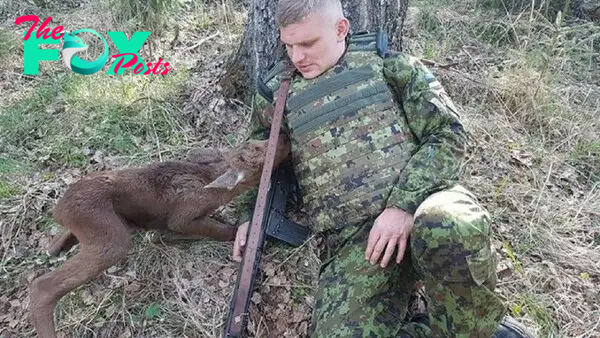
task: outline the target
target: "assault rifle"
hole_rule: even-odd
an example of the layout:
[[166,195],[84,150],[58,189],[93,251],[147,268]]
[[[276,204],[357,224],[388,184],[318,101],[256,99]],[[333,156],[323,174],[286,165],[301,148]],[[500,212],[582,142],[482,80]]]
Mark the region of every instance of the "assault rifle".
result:
[[[247,242],[244,252],[244,260],[250,247],[254,245],[257,249],[248,266],[242,265],[238,274],[236,285],[230,305],[230,311],[224,334],[224,338],[244,337],[247,323],[247,316],[249,301],[260,264],[262,251],[268,237],[296,247],[302,245],[309,235],[309,229],[290,220],[285,217],[287,202],[294,199],[297,187],[293,179],[293,170],[290,162],[283,162],[273,174],[267,196],[266,213],[261,225],[259,238],[257,243]],[[251,269],[251,273],[245,275],[241,272],[246,269]],[[240,294],[240,287],[244,288],[245,294]]]
[[291,182],[294,175],[293,168],[290,161],[281,163],[274,172],[273,168],[275,147],[277,143],[281,126],[284,106],[290,82],[290,74],[284,78],[280,87],[279,94],[272,120],[266,156],[253,215],[251,219],[242,262],[239,271],[233,297],[230,303],[230,311],[224,333],[224,338],[239,338],[247,336],[246,332],[248,305],[260,263],[260,259],[267,235],[295,246],[301,245],[308,236],[308,229],[289,220],[284,217],[287,201],[296,186]]

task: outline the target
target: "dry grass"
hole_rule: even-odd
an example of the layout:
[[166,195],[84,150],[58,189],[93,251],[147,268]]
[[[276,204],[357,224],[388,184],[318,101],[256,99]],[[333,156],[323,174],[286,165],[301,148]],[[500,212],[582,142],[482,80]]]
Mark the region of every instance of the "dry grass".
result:
[[[447,69],[433,68],[460,108],[474,139],[465,176],[465,185],[476,193],[493,215],[497,252],[501,258],[499,292],[506,297],[509,312],[537,330],[539,337],[593,337],[600,336],[600,142],[599,27],[588,24],[550,21],[529,8],[493,11],[494,1],[486,3],[435,1],[414,1],[405,31],[407,52],[442,63],[458,62],[458,66]],[[251,110],[240,102],[223,100],[215,81],[226,58],[241,37],[245,13],[232,1],[213,2],[183,1],[170,17],[146,15],[142,21],[116,21],[112,11],[124,4],[141,5],[142,1],[91,1],[83,6],[51,7],[41,10],[25,2],[11,1],[14,15],[35,14],[65,25],[67,29],[92,28],[101,33],[113,29],[136,30],[135,24],[162,25],[162,34],[155,39],[151,54],[146,45],[142,56],[152,63],[159,55],[173,65],[173,73],[165,77],[105,76],[75,77],[60,63],[42,62],[39,76],[22,76],[22,47],[14,37],[23,32],[9,16],[0,31],[0,87],[5,95],[0,100],[0,287],[0,335],[34,336],[25,310],[27,306],[26,286],[35,277],[61,264],[70,254],[52,259],[41,254],[58,227],[49,217],[52,207],[68,185],[89,171],[179,157],[192,146],[226,147],[245,138]],[[64,298],[57,307],[56,318],[62,337],[220,337],[237,274],[237,265],[228,259],[232,246],[208,241],[165,246],[152,244],[140,233],[130,257]],[[262,260],[259,292],[253,295],[249,328],[255,336],[304,336],[309,325],[317,260],[314,240],[297,250],[270,242]],[[228,206],[217,214],[232,224],[237,219]],[[95,56],[94,45],[88,55]],[[70,124],[66,129],[58,121]]]
[[[448,61],[458,62],[458,67],[435,70],[464,112],[463,118],[470,128],[474,141],[465,177],[465,184],[478,195],[494,216],[498,252],[501,258],[499,291],[505,296],[512,314],[537,329],[539,337],[594,337],[600,335],[600,290],[597,285],[600,275],[600,182],[597,141],[600,136],[600,87],[598,65],[600,29],[592,24],[549,20],[530,8],[508,14],[502,9],[494,16],[490,11],[473,8],[465,3],[449,4],[416,2],[412,24],[408,29],[408,52],[444,63]],[[435,40],[441,38],[444,43],[435,44]]]

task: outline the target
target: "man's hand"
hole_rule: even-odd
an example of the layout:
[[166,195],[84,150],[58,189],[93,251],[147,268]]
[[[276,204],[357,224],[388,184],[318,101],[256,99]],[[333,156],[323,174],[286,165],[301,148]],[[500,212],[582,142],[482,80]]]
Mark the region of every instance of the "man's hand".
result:
[[388,207],[377,217],[371,230],[369,235],[367,248],[365,254],[365,259],[370,261],[371,264],[376,264],[385,248],[385,254],[381,262],[381,267],[385,268],[388,264],[397,246],[398,250],[396,261],[399,264],[402,260],[405,251],[407,240],[413,228],[413,216],[410,214],[398,208],[392,207]]
[[243,247],[245,246],[249,224],[249,221],[246,221],[239,226],[237,230],[236,236],[233,247],[233,254],[232,258],[234,261],[241,262],[242,258]]

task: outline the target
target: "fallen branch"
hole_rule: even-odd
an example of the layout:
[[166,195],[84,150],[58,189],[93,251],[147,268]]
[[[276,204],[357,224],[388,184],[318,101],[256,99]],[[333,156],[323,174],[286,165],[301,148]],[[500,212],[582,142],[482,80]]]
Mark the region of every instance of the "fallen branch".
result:
[[456,66],[460,63],[456,62],[454,62],[447,64],[441,64],[435,61],[426,59],[421,59],[419,60],[425,64],[425,65],[438,68],[447,69],[451,67]]
[[188,52],[197,48],[206,42],[219,35],[221,34],[217,32],[218,33],[216,33],[201,40],[196,44],[183,50],[183,52]]

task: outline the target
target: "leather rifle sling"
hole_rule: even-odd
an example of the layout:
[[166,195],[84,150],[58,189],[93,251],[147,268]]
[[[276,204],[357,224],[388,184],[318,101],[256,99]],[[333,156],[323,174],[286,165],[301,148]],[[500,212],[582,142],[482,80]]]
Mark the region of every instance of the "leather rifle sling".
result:
[[246,243],[241,267],[239,273],[241,274],[237,288],[237,293],[234,294],[235,300],[233,304],[232,320],[230,330],[231,337],[241,337],[244,322],[243,318],[245,309],[250,298],[255,259],[261,233],[261,229],[264,218],[268,191],[273,170],[275,151],[279,138],[280,131],[283,118],[283,113],[291,79],[291,72],[286,72],[283,77],[279,90],[275,108],[272,119],[266,155],[258,191],[257,199]]

